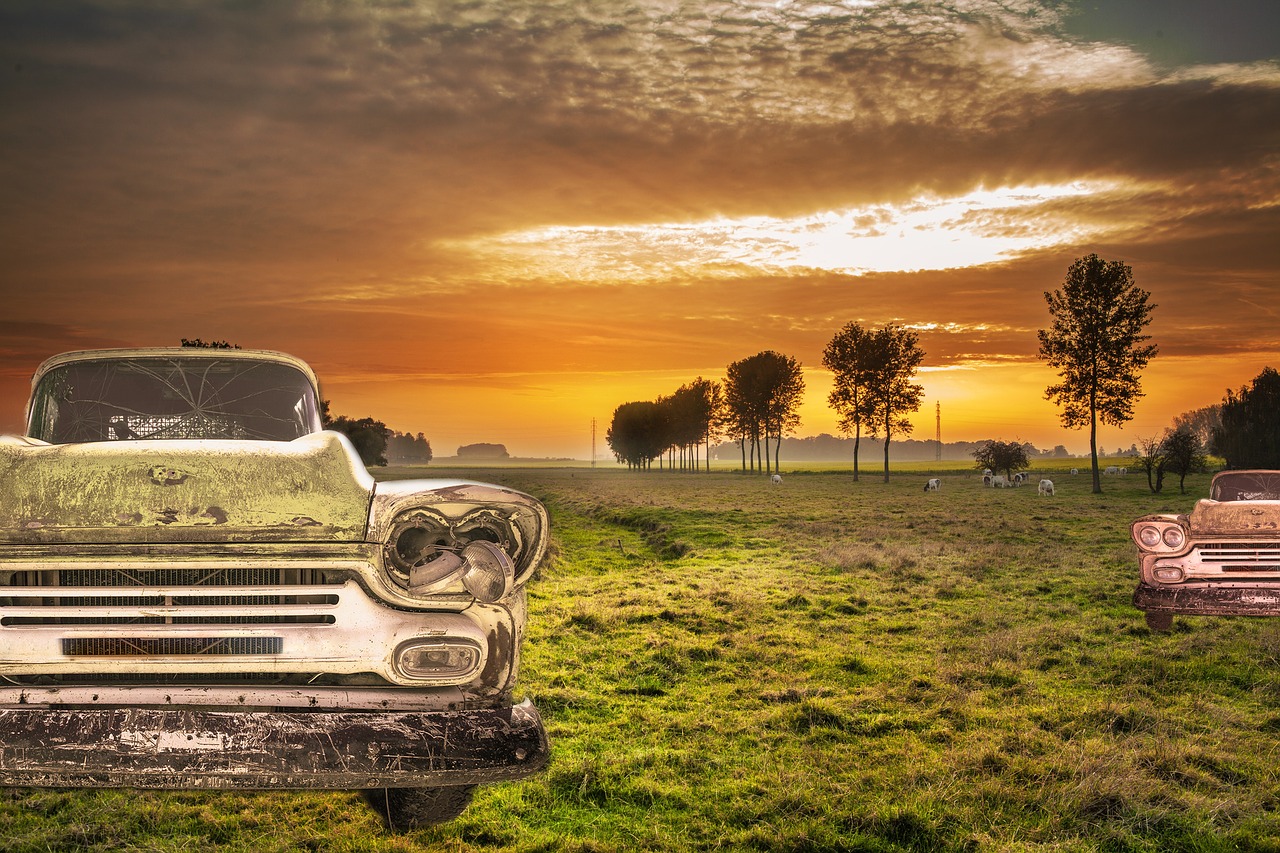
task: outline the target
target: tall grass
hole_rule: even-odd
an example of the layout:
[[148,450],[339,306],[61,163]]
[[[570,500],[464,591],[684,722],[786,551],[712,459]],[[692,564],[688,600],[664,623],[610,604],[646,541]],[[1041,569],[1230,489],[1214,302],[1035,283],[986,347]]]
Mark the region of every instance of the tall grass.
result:
[[[1039,498],[1035,489],[985,490],[969,470],[944,473],[942,491],[924,494],[918,474],[895,474],[890,483],[833,472],[790,473],[775,487],[761,475],[648,473],[573,469],[485,469],[473,478],[508,483],[547,501],[556,531],[552,559],[532,586],[522,686],[544,712],[554,743],[548,771],[526,782],[483,787],[468,812],[451,824],[398,837],[385,834],[355,796],[344,794],[233,794],[12,791],[0,805],[0,835],[7,849],[602,851],[1280,850],[1280,800],[1275,755],[1280,719],[1280,623],[1269,619],[1180,618],[1169,634],[1152,634],[1129,601],[1137,573],[1128,522],[1147,511],[1186,511],[1207,489],[1207,476],[1189,479],[1188,494],[1151,495],[1141,477],[1109,478],[1100,497],[1083,473],[1054,475],[1058,495]],[[385,475],[474,476],[434,467]]]

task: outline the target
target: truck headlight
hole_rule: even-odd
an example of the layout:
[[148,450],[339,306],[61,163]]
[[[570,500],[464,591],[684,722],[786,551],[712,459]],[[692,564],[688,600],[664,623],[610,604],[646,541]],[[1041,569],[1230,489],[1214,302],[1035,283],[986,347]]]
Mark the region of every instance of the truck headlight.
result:
[[384,563],[393,580],[412,594],[421,595],[443,592],[458,582],[474,597],[483,603],[492,603],[508,595],[515,585],[515,564],[503,545],[514,538],[499,526],[499,518],[488,513],[475,513],[455,522],[427,510],[417,510],[399,518],[391,529],[384,547]]
[[1183,526],[1177,521],[1155,517],[1150,517],[1136,521],[1132,528],[1133,539],[1142,550],[1150,552],[1171,552],[1181,550],[1187,542],[1187,535]]
[[495,544],[484,540],[476,540],[467,545],[461,550],[462,570],[462,580],[465,587],[475,598],[484,603],[492,603],[506,596],[514,584],[514,565],[510,557]]

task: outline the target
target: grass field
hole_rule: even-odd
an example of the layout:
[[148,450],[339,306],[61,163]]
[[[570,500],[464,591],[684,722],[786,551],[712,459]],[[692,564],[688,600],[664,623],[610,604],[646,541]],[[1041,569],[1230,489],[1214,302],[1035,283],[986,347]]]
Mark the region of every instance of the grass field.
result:
[[1053,471],[1058,495],[1038,498],[1035,488],[985,490],[971,469],[945,469],[940,493],[923,493],[923,473],[897,471],[886,485],[873,467],[857,482],[846,472],[785,473],[780,487],[742,473],[679,474],[560,468],[440,469],[379,471],[379,476],[458,476],[510,484],[545,499],[554,524],[554,555],[532,587],[522,683],[545,715],[554,745],[548,771],[526,782],[482,787],[471,809],[455,823],[401,836],[387,835],[355,794],[7,791],[0,806],[0,842],[5,850],[652,851],[1225,851],[1280,850],[1280,788],[1276,752],[1280,720],[1280,621],[1207,617],[1177,620],[1171,633],[1152,634],[1129,600],[1138,575],[1128,522],[1145,512],[1188,509],[1209,487],[1204,474],[1152,496],[1141,477],[1107,478],[1103,496],[1090,494],[1088,475]]

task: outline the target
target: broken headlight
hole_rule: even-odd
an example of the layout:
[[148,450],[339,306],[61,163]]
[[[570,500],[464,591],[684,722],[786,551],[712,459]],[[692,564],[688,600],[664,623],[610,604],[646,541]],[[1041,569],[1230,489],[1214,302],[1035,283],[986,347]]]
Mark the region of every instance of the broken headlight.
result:
[[420,595],[445,592],[458,583],[476,599],[488,603],[504,598],[514,586],[515,566],[512,554],[519,554],[522,547],[518,529],[495,511],[488,509],[475,510],[455,520],[431,509],[417,509],[401,514],[392,525],[384,549],[384,563],[393,581],[412,594]]

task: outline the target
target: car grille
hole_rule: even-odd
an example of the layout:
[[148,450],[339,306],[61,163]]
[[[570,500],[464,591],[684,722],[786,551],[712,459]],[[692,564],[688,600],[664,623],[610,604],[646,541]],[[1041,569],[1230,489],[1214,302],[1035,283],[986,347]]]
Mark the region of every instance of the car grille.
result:
[[[128,568],[55,569],[13,572],[9,587],[25,587],[21,596],[0,596],[0,626],[165,624],[254,625],[333,624],[334,615],[315,612],[316,608],[339,603],[337,593],[317,591],[317,587],[340,587],[344,579],[341,573],[313,568],[213,567],[185,568]],[[25,608],[25,615],[10,615],[2,608]],[[216,594],[219,588],[235,588],[236,594]],[[50,595],[30,595],[37,586]],[[271,652],[236,652],[243,654],[267,654]],[[171,652],[175,654],[192,654],[204,652]],[[39,607],[38,615],[32,614],[32,607]]]
[[62,650],[65,655],[96,657],[144,657],[186,655],[266,655],[279,654],[282,649],[283,639],[278,637],[195,637],[150,639],[144,638],[114,638],[66,638],[62,640]]
[[1231,574],[1239,573],[1280,572],[1280,543],[1270,542],[1237,542],[1235,543],[1223,543],[1201,544],[1195,550],[1198,559],[1206,567],[1216,567],[1224,573]]

